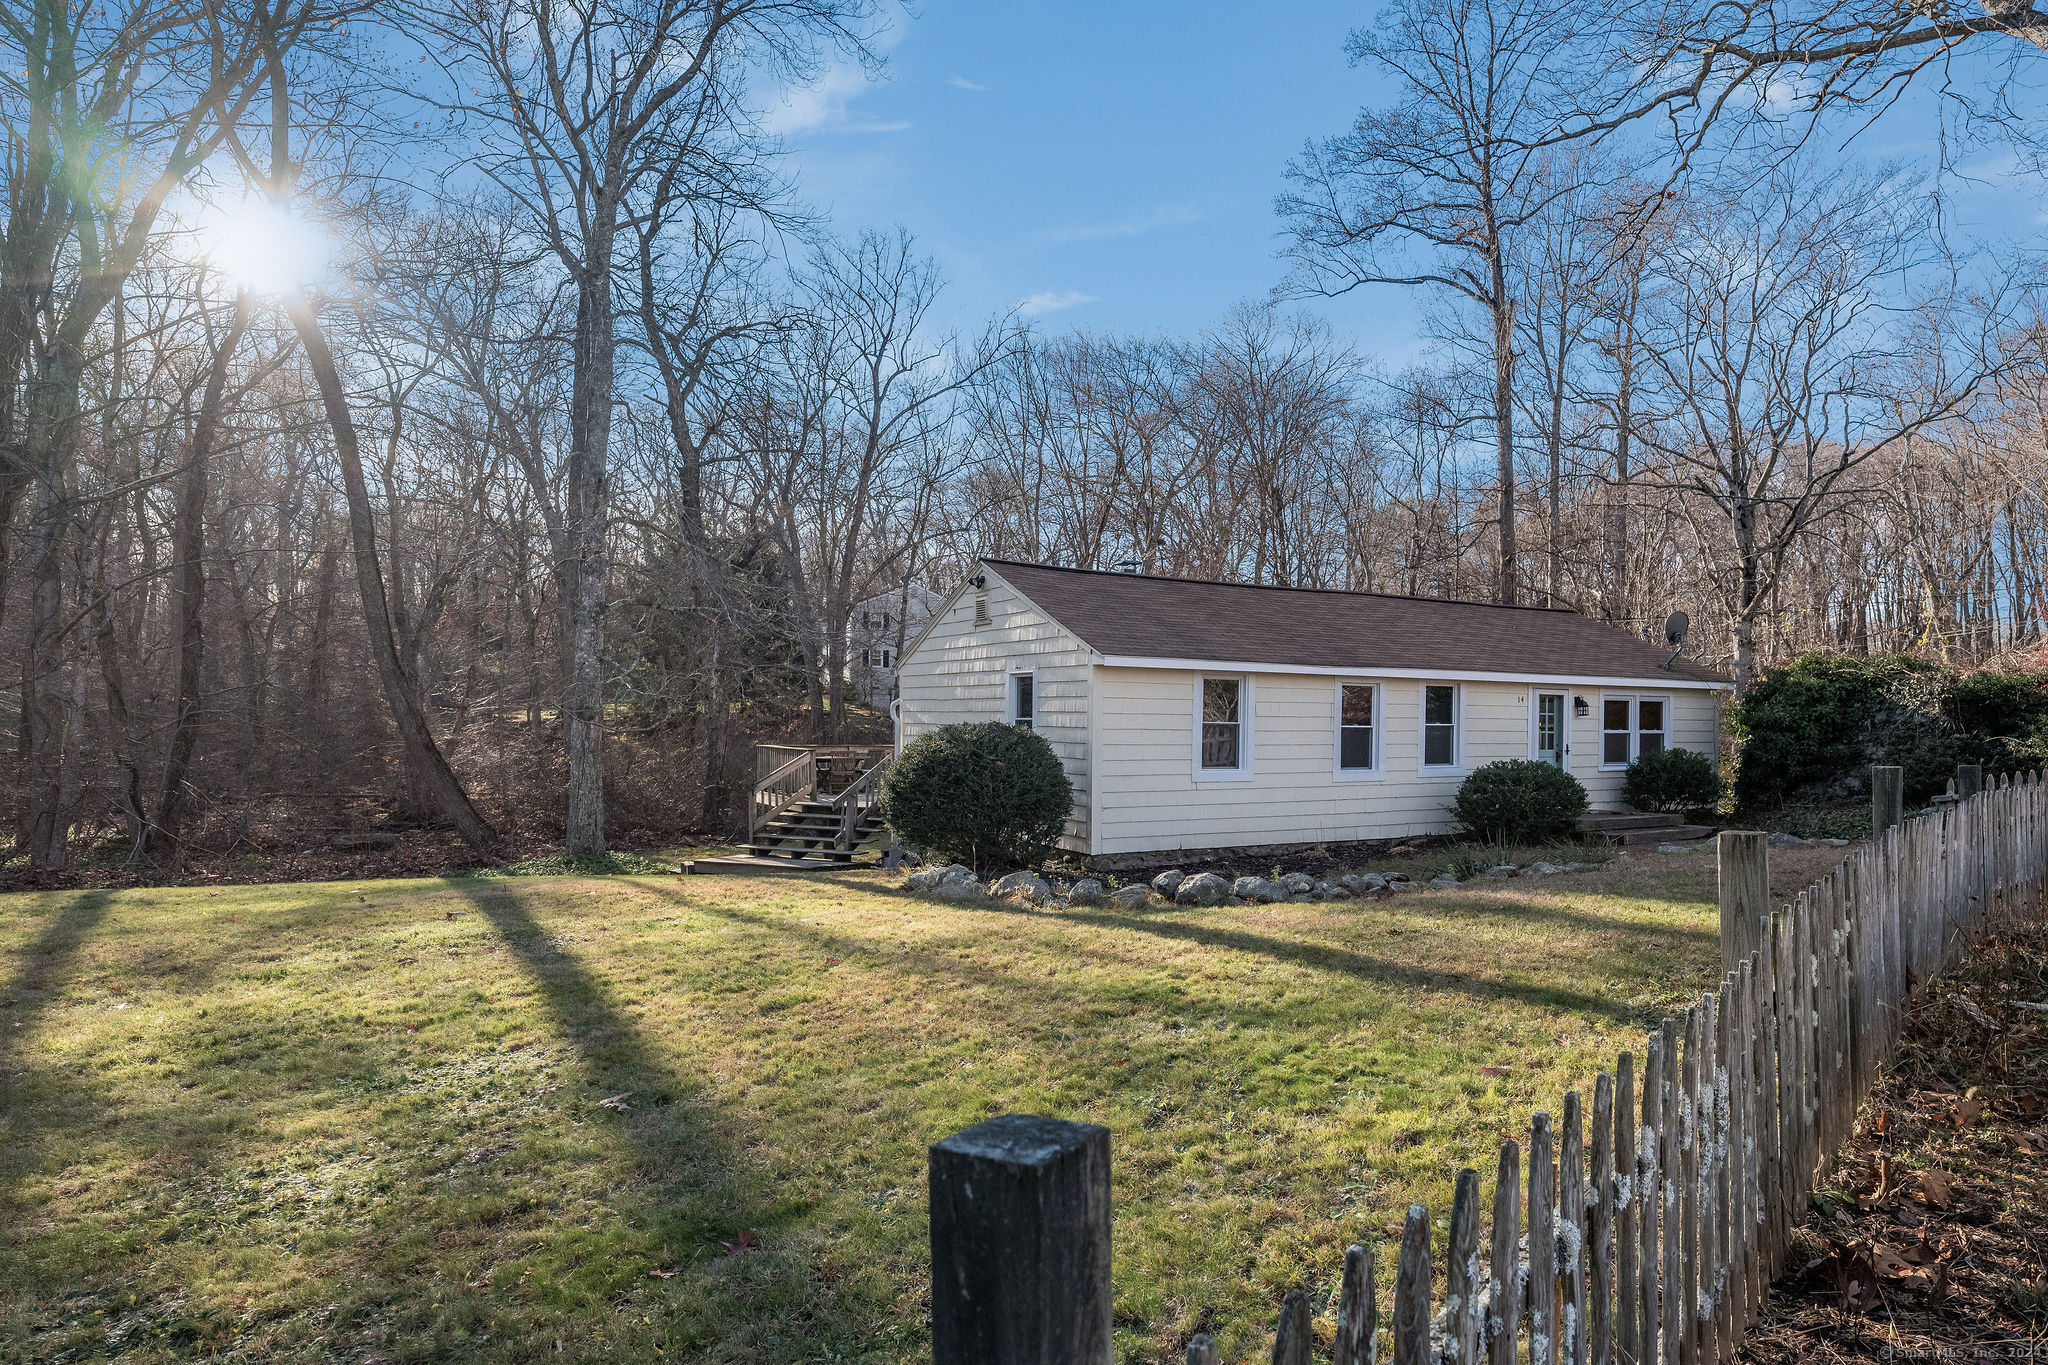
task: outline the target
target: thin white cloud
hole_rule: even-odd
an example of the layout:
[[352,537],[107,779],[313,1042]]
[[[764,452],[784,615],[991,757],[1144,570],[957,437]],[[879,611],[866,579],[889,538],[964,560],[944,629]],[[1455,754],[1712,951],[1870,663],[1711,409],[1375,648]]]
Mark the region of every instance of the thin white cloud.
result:
[[849,113],[849,104],[872,84],[866,72],[856,63],[834,63],[812,85],[785,90],[778,104],[767,111],[763,121],[768,132],[784,136],[810,132],[881,133],[901,131],[912,126],[908,121],[882,121],[858,118]]
[[[912,126],[908,121],[865,118],[850,113],[849,105],[877,83],[859,62],[835,61],[829,64],[809,85],[782,88],[776,103],[765,112],[762,125],[769,133],[785,136],[811,132],[886,133],[902,131]],[[872,49],[884,52],[896,45],[907,31],[908,17],[898,0],[885,0],[867,37]]]
[[1096,297],[1074,290],[1055,291],[1047,290],[1031,294],[1020,300],[1016,306],[1019,313],[1028,316],[1035,316],[1086,304],[1097,301]]
[[961,76],[955,75],[948,79],[948,84],[963,90],[977,92],[988,92],[993,88],[986,84],[977,83]]
[[1199,210],[1188,206],[1166,206],[1137,217],[1051,229],[1045,234],[1051,241],[1062,243],[1080,242],[1116,237],[1136,237],[1162,228],[1196,222],[1202,215]]

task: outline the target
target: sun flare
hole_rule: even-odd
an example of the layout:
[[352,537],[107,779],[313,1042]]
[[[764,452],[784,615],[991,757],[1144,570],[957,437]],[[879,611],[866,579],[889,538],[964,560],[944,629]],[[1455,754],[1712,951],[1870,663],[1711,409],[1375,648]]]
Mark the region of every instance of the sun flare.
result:
[[278,294],[323,274],[331,257],[331,242],[320,229],[271,201],[252,198],[210,211],[200,224],[199,239],[204,260],[215,270],[239,286],[266,294]]

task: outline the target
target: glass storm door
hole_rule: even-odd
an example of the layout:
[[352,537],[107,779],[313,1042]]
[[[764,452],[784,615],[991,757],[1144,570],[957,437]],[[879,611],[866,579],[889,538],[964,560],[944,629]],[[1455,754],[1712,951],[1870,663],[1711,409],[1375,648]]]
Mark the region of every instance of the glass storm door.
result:
[[1564,768],[1568,749],[1566,726],[1566,696],[1562,693],[1537,693],[1535,699],[1536,759]]

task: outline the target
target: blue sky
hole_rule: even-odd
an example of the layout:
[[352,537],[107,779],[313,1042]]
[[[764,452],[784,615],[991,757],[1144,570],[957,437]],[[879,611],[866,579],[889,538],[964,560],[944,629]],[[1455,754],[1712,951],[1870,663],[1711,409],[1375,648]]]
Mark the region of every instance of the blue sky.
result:
[[[1278,222],[1271,207],[1287,161],[1306,139],[1342,130],[1363,104],[1386,102],[1393,90],[1344,58],[1344,34],[1372,16],[1372,3],[1302,0],[1265,8],[1210,0],[924,0],[915,16],[898,16],[883,40],[887,68],[876,81],[847,65],[769,108],[770,125],[788,141],[802,197],[829,212],[837,229],[907,226],[950,279],[942,315],[961,330],[1020,303],[1042,330],[1192,331],[1217,319],[1234,300],[1266,294],[1280,276]],[[1962,223],[2039,244],[2040,183],[2017,170],[2010,155],[1986,149],[1965,159],[1994,179],[1953,186]],[[1388,287],[1311,305],[1383,363],[1394,368],[1421,356],[1415,297]],[[1930,96],[1917,95],[1854,140],[1849,156],[1925,158],[1935,125]]]
[[[1190,331],[1217,319],[1235,299],[1266,294],[1279,277],[1277,222],[1271,207],[1286,162],[1308,137],[1340,130],[1374,92],[1370,76],[1347,65],[1342,40],[1369,11],[1357,3],[1295,0],[1283,20],[1257,7],[1203,3],[927,0],[916,16],[896,21],[887,39],[887,68],[878,82],[844,66],[770,111],[770,122],[795,148],[793,163],[804,198],[828,210],[840,231],[902,223],[938,261],[950,281],[945,312],[960,327],[1021,302],[1046,330]],[[1413,336],[1406,300],[1388,293],[1324,306],[1334,320],[1383,353]]]

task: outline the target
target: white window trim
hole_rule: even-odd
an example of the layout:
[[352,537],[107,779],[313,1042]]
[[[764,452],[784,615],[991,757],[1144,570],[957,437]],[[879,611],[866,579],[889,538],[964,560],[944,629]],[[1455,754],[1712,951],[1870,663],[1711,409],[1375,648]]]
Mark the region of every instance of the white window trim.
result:
[[[1252,675],[1214,672],[1197,676],[1192,682],[1191,773],[1196,782],[1232,782],[1251,781],[1254,776],[1255,708],[1255,684]],[[1238,768],[1205,768],[1201,761],[1203,714],[1203,683],[1208,680],[1227,678],[1240,683]]]
[[[1600,697],[1600,771],[1621,773],[1640,755],[1640,737],[1643,732],[1640,722],[1640,702],[1644,700],[1661,701],[1664,707],[1664,724],[1660,732],[1664,737],[1664,749],[1672,749],[1673,699],[1669,693],[1654,692],[1601,692]],[[1629,707],[1628,743],[1629,761],[1620,763],[1609,762],[1606,757],[1605,737],[1608,732],[1605,722],[1605,703],[1610,700],[1626,700]]]
[[[1418,776],[1435,777],[1465,776],[1466,772],[1465,688],[1463,684],[1439,680],[1432,683],[1422,683],[1417,690],[1416,764]],[[1454,762],[1449,765],[1430,765],[1425,762],[1426,746],[1427,691],[1430,686],[1450,686],[1453,691],[1453,720]]]
[[1014,680],[1019,677],[1030,677],[1033,702],[1032,723],[1030,729],[1039,730],[1041,710],[1039,706],[1040,695],[1036,668],[1013,668],[1008,671],[1005,678],[1005,707],[1007,722],[1014,727],[1020,719],[1017,706],[1017,695]]
[[1571,770],[1573,731],[1572,693],[1568,689],[1552,687],[1531,688],[1528,694],[1528,760],[1539,761],[1539,707],[1541,696],[1559,696],[1563,697],[1562,770],[1567,772]]
[[[1333,780],[1341,782],[1366,782],[1383,781],[1386,776],[1385,750],[1386,728],[1383,685],[1375,681],[1356,679],[1337,679],[1333,685],[1332,772]],[[1372,690],[1373,738],[1373,766],[1366,768],[1347,768],[1342,765],[1342,724],[1343,691],[1346,686],[1366,686]]]

